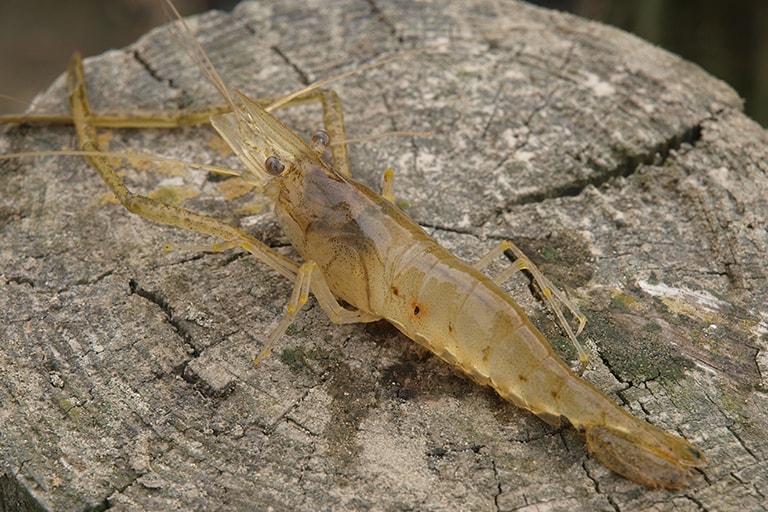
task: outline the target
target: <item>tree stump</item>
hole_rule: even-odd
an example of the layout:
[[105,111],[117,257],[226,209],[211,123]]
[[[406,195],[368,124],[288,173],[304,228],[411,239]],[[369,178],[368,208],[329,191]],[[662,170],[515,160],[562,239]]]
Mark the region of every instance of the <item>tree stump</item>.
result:
[[[449,42],[331,84],[343,101],[349,137],[362,137],[390,130],[431,131],[432,136],[379,138],[351,145],[352,170],[359,180],[377,189],[385,167],[396,169],[396,191],[410,215],[457,255],[473,262],[503,238],[513,239],[590,318],[584,333],[592,356],[585,377],[635,415],[683,436],[705,450],[709,463],[679,492],[647,489],[615,475],[587,455],[583,436],[570,427],[556,429],[457,374],[451,367],[414,349],[414,344],[387,324],[334,326],[312,301],[266,361],[251,363],[283,312],[292,284],[248,255],[164,249],[164,245],[207,245],[214,240],[137,218],[107,198],[105,185],[81,157],[46,156],[0,161],[0,241],[1,497],[4,510],[539,510],[759,510],[768,487],[767,321],[768,169],[766,132],[743,114],[735,91],[688,62],[614,28],[518,2],[396,2],[345,1],[328,3],[242,3],[231,13],[212,12],[187,20],[227,83],[255,97],[282,95],[394,53]],[[179,31],[161,26],[131,46],[86,60],[86,75],[94,109],[184,109],[221,101],[180,45]],[[184,206],[244,227],[295,258],[258,197],[220,177],[149,162],[122,170],[132,188],[183,200]],[[239,167],[206,126],[165,130],[101,130],[110,151],[152,153],[194,162]],[[71,126],[21,126],[2,129],[2,153],[75,148]],[[568,362],[576,355],[522,276],[509,289]],[[322,125],[318,107],[281,109],[277,114],[302,135]],[[35,112],[67,111],[62,78],[36,101]]]

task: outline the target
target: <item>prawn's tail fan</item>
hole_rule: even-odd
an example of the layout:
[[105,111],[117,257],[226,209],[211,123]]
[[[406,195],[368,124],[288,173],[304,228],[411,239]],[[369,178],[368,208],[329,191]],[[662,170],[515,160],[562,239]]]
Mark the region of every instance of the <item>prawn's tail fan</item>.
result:
[[646,422],[633,418],[636,424],[629,428],[622,428],[603,425],[585,428],[587,447],[590,453],[611,470],[633,481],[651,488],[659,488],[677,489],[687,485],[691,469],[705,465],[706,460],[702,452],[687,440],[664,431]]

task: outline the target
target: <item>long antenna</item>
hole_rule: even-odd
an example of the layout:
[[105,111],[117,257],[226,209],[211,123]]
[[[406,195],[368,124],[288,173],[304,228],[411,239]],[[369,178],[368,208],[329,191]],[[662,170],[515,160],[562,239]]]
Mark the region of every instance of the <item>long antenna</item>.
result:
[[190,54],[204,74],[220,93],[229,106],[232,111],[235,111],[235,104],[222,78],[208,56],[207,52],[203,48],[184,19],[171,0],[165,0],[166,5],[172,12],[182,27],[187,39],[191,41],[193,50]]

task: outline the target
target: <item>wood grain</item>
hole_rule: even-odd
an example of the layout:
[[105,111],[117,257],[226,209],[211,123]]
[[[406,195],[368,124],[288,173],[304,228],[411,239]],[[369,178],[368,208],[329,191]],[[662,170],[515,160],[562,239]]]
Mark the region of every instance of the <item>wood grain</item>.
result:
[[[570,428],[554,429],[418,351],[387,324],[334,326],[311,305],[261,366],[250,364],[283,310],[292,285],[247,255],[162,250],[165,244],[211,244],[212,240],[138,219],[105,198],[106,187],[79,157],[48,157],[0,162],[0,415],[1,490],[4,510],[414,510],[695,510],[760,510],[768,483],[766,374],[767,133],[743,114],[734,90],[695,66],[619,30],[518,2],[368,2],[242,4],[231,14],[212,12],[189,21],[227,83],[255,96],[281,95],[389,54],[452,40],[449,44],[332,84],[343,100],[349,136],[365,136],[388,130],[432,130],[431,137],[391,137],[351,146],[353,170],[361,181],[376,188],[385,167],[396,169],[397,197],[408,202],[407,211],[446,246],[472,261],[502,238],[511,238],[575,299],[590,319],[585,332],[593,358],[585,377],[633,413],[702,446],[710,462],[681,492],[650,491],[613,474],[588,457],[582,436]],[[86,61],[92,103],[97,109],[184,108],[216,102],[215,90],[202,78],[172,30],[162,26],[130,46]],[[126,180],[139,191],[187,190],[186,207],[242,225],[277,247],[288,244],[265,213],[253,213],[250,194],[227,202],[221,179],[196,172],[160,171],[125,168]],[[206,128],[104,131],[110,150],[151,152],[191,161],[236,166]],[[75,147],[69,127],[20,126],[2,129],[2,153]],[[568,360],[575,355],[522,279],[509,289]],[[317,108],[283,110],[278,115],[303,135],[321,125]],[[37,111],[66,110],[61,79],[36,102]]]

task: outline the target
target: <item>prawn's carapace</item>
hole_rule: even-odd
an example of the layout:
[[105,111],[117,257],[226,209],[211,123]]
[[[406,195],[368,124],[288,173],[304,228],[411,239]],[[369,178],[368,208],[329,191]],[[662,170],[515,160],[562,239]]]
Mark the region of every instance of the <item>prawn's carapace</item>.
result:
[[[249,170],[243,176],[261,187],[274,202],[277,220],[305,263],[296,263],[239,229],[219,221],[130,192],[105,157],[99,155],[94,116],[88,106],[79,57],[74,59],[70,71],[70,103],[81,149],[124,207],[148,219],[223,238],[220,248],[241,247],[295,283],[288,310],[257,359],[264,357],[312,293],[334,323],[366,322],[384,318],[414,340],[484,384],[492,386],[503,397],[555,424],[563,417],[586,435],[588,451],[607,467],[636,482],[651,487],[679,488],[687,483],[691,469],[704,465],[704,455],[686,440],[667,433],[625,412],[597,389],[572,373],[518,306],[498,285],[514,271],[529,268],[547,293],[555,291],[528,260],[508,241],[496,250],[516,249],[517,262],[494,280],[480,272],[493,258],[489,256],[473,267],[458,260],[394,205],[391,179],[386,198],[351,179],[345,150],[333,152],[338,172],[319,157],[330,141],[325,131],[308,145],[264,108],[239,92],[229,92],[211,65],[208,71],[232,112],[214,116],[213,124]],[[330,135],[344,141],[342,116],[333,93],[312,91],[322,101]],[[558,294],[583,325],[583,318]],[[342,307],[338,300],[346,301],[354,310]]]

